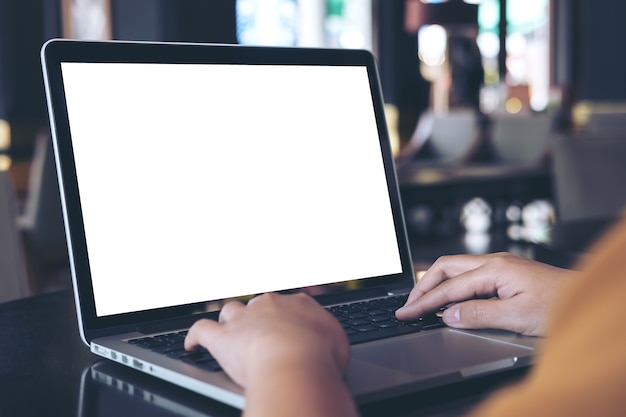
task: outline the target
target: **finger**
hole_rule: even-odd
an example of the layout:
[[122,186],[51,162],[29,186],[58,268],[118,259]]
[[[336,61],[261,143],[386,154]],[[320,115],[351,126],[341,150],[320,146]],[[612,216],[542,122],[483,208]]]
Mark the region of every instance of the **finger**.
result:
[[251,298],[246,304],[248,306],[250,306],[258,302],[260,298],[261,300],[265,294],[262,295],[257,295]]
[[213,320],[207,319],[202,319],[197,321],[191,326],[185,339],[184,344],[186,350],[193,350],[200,346],[202,346],[208,349],[211,340],[218,338],[216,335],[221,329],[220,324]]
[[515,307],[515,302],[511,300],[488,299],[490,300],[472,300],[456,304],[444,311],[442,319],[448,326],[463,329],[500,329],[507,330],[519,333],[526,333],[528,329],[524,329],[523,316],[519,314],[519,309]]
[[484,297],[497,295],[497,277],[492,274],[486,274],[478,268],[457,275],[454,279],[446,280],[430,290],[422,294],[422,296],[412,301],[408,301],[403,307],[396,311],[396,317],[401,320],[409,320],[418,318],[429,312],[433,311],[448,304],[467,300],[478,297]]
[[407,304],[412,302],[438,286],[444,281],[448,280],[468,271],[476,269],[483,265],[487,262],[489,255],[475,256],[477,255],[456,255],[454,256],[445,256],[438,258],[436,262],[429,268],[415,286],[408,297]]
[[224,305],[221,310],[219,316],[219,322],[222,323],[228,322],[242,311],[245,310],[245,305],[238,301],[232,301]]

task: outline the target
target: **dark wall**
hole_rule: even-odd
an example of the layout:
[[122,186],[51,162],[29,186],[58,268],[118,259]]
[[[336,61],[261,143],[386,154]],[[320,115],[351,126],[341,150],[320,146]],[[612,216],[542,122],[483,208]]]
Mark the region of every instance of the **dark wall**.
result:
[[429,107],[430,84],[421,76],[419,59],[417,54],[418,48],[417,34],[406,32],[404,22],[404,1],[378,0],[375,4],[377,43],[378,62],[383,93],[385,102],[396,105],[400,111],[399,128],[400,137],[405,142],[413,132],[420,113]]
[[574,41],[574,75],[575,81],[574,92],[576,100],[607,101],[626,101],[626,24],[626,2],[611,0],[574,0],[575,4],[573,37]]
[[40,49],[46,39],[60,36],[60,21],[59,14],[54,2],[47,0],[0,0],[0,119],[8,120],[11,124],[40,123],[46,120],[46,109],[42,74],[39,55]]
[[551,7],[551,49],[553,52],[551,58],[551,72],[550,76],[551,82],[555,85],[567,86],[571,84],[573,80],[574,67],[573,54],[574,50],[573,46],[574,42],[574,3],[570,0],[552,0]]
[[111,4],[112,30],[113,38],[124,40],[161,41],[167,41],[167,33],[168,15],[162,0],[113,0]]
[[209,1],[205,0],[112,0],[113,37],[116,39],[131,40],[231,43],[236,43],[236,0]]
[[188,0],[184,1],[176,0],[168,0],[177,5],[174,27],[176,38],[173,40],[184,41],[207,42],[237,43],[236,32],[236,0],[230,0],[209,1],[203,0]]

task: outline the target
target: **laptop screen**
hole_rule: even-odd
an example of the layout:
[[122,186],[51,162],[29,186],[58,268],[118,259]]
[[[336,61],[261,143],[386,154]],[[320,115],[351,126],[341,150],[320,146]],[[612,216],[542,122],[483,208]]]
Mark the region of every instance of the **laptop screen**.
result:
[[98,317],[288,289],[307,287],[402,273],[402,263],[392,208],[366,66],[294,65],[251,65],[188,63],[61,62],[61,67],[96,313]]

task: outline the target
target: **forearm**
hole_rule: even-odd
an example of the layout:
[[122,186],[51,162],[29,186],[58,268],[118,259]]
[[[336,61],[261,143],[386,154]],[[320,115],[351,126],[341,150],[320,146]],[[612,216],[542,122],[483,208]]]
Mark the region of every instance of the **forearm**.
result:
[[296,416],[305,417],[309,416],[340,417],[357,416],[357,412],[351,397],[341,377],[335,368],[318,363],[295,363],[288,365],[282,365],[274,369],[266,369],[262,372],[254,372],[254,377],[250,382],[246,390],[247,401],[244,413],[246,417],[289,417]]

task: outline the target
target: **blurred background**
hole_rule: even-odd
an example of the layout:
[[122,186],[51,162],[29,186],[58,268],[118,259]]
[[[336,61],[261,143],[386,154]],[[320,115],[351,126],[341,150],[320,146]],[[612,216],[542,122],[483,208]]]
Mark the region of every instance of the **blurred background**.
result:
[[626,198],[621,181],[626,171],[626,49],[625,2],[606,0],[119,0],[0,0],[0,302],[71,286],[56,179],[51,152],[39,51],[46,39],[57,38],[175,41],[367,49],[377,58],[405,216],[416,269],[424,268],[442,254],[481,253],[504,250],[571,268],[580,257],[588,253],[590,243],[621,214]]

